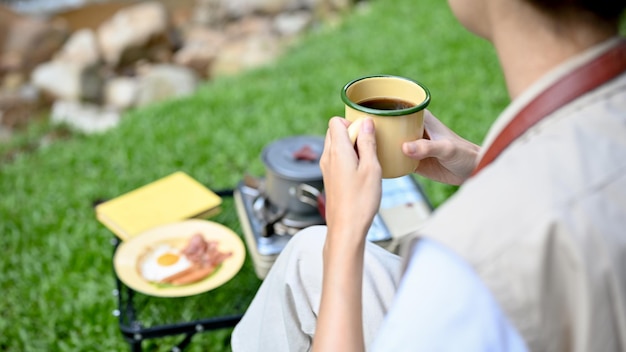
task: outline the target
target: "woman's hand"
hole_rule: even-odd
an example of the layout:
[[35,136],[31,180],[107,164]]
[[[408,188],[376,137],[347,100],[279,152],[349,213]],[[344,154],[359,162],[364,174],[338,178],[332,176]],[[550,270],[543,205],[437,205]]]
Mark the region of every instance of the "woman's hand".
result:
[[477,164],[480,147],[462,138],[449,129],[427,110],[424,115],[424,122],[425,130],[423,139],[404,143],[402,149],[404,154],[414,159],[421,160],[415,172],[421,175],[439,182],[450,184],[459,185],[467,179]]
[[323,174],[324,186],[326,197],[326,222],[331,232],[349,232],[351,238],[358,237],[364,237],[374,217],[378,210],[381,197],[381,168],[376,155],[376,144],[374,132],[374,125],[372,119],[365,119],[361,125],[355,149],[348,136],[347,127],[350,123],[342,118],[335,117],[330,120],[323,153],[321,158],[320,165]]
[[326,221],[328,229],[323,256],[323,276],[320,306],[313,346],[313,352],[322,351],[361,352],[365,350],[362,326],[362,289],[363,263],[366,235],[374,217],[378,210],[382,191],[381,168],[376,155],[376,143],[374,135],[374,126],[371,119],[365,119],[361,125],[355,148],[349,137],[347,129],[349,122],[344,119],[335,117],[330,120],[320,164],[322,170],[326,197]]

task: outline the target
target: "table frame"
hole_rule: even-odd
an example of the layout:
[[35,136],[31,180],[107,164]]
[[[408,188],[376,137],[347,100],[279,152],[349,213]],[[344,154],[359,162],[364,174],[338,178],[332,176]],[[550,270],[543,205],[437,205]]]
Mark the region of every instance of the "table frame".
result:
[[[120,330],[125,340],[129,343],[131,351],[136,352],[144,350],[142,344],[144,340],[170,336],[181,335],[182,339],[177,344],[170,349],[175,352],[183,351],[191,342],[193,336],[199,333],[234,327],[239,322],[244,313],[212,317],[185,322],[171,323],[146,327],[137,319],[137,312],[134,303],[135,291],[123,283],[115,273],[115,269],[113,266],[113,271],[116,287],[113,291],[113,294],[116,298],[117,307],[112,314],[118,318]],[[121,242],[119,238],[113,237],[111,242],[113,246],[112,258]],[[232,197],[233,193],[232,189],[214,192],[222,197]]]

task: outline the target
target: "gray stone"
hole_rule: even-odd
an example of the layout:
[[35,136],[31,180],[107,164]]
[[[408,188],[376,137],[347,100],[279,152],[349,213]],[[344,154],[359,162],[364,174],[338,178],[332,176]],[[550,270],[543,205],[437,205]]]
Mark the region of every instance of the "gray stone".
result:
[[101,59],[100,56],[97,40],[94,32],[89,29],[82,29],[73,33],[65,43],[59,52],[54,57],[55,60],[71,62],[77,63],[86,66],[93,66],[99,63]]
[[196,90],[199,80],[195,72],[187,67],[169,64],[159,64],[148,68],[145,73],[139,75],[139,89],[137,103],[138,106],[143,106],[163,101],[190,95]]
[[194,26],[185,33],[183,47],[176,52],[173,57],[173,61],[177,64],[193,69],[197,73],[200,78],[208,79],[211,65],[217,56],[221,48],[226,43],[227,37],[221,32],[200,26]]
[[220,3],[220,0],[196,0],[196,4],[192,16],[194,24],[215,28],[220,27],[226,20],[226,12],[223,7]]
[[278,57],[282,52],[282,47],[277,37],[266,33],[240,39],[234,42],[230,42],[222,49],[211,67],[211,76],[230,75],[246,70],[260,67],[270,63]]
[[226,26],[224,30],[225,34],[228,36],[229,40],[236,40],[245,37],[253,36],[272,33],[273,29],[273,25],[271,19],[267,16],[252,15],[233,22]]
[[14,92],[19,90],[26,82],[26,77],[22,72],[18,71],[8,71],[4,76],[0,85],[1,91],[10,92]]
[[74,101],[62,100],[58,100],[53,104],[51,114],[51,122],[58,124],[64,124],[75,130],[86,134],[101,133],[113,128],[117,126],[121,118],[119,113],[113,109],[102,108],[96,105]]
[[224,9],[229,17],[240,18],[255,13],[275,15],[283,11],[290,11],[300,9],[304,7],[312,8],[314,2],[325,0],[221,0],[221,5]]
[[62,61],[49,61],[38,66],[34,69],[31,78],[32,83],[38,88],[52,96],[53,98],[69,100],[97,100],[100,98],[102,81],[98,71],[98,67],[88,66],[78,63]]
[[13,134],[12,135],[12,131],[7,128],[2,126],[1,124],[2,118],[2,112],[0,112],[0,142],[6,142],[10,141]]
[[139,83],[137,78],[131,77],[114,77],[105,83],[104,96],[105,96],[104,100],[105,106],[113,107],[120,110],[126,110],[136,105],[139,88]]
[[20,15],[1,5],[0,6],[0,73],[8,71],[18,71],[28,75],[34,67],[43,62],[48,61],[61,46],[66,39],[68,34],[68,29],[62,22],[52,21]]
[[313,16],[310,11],[298,11],[294,12],[288,12],[282,13],[276,16],[273,24],[276,31],[282,36],[286,37],[290,37],[298,35],[305,31],[313,22]]
[[8,131],[9,131],[24,127],[32,120],[36,117],[35,113],[40,107],[40,101],[38,91],[33,87],[29,85],[23,85],[18,90],[10,92],[0,92],[0,126]]
[[163,38],[167,37],[168,22],[166,9],[163,5],[157,2],[143,2],[118,11],[111,19],[103,23],[97,30],[97,35],[102,54],[106,62],[112,65],[118,65],[127,53],[145,46],[153,39],[158,37]]

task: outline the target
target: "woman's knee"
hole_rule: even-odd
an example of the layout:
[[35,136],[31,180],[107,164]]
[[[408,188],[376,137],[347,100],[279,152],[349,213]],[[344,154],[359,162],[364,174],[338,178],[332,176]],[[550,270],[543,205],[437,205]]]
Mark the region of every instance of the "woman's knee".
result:
[[306,228],[297,233],[291,238],[274,263],[271,271],[277,272],[273,275],[288,276],[292,273],[301,271],[303,265],[312,266],[307,270],[317,270],[321,265],[323,248],[326,236],[326,226],[315,226]]
[[326,236],[327,226],[319,225],[305,228],[294,235],[293,236],[288,243],[284,251],[293,252],[318,252],[321,254],[324,244]]

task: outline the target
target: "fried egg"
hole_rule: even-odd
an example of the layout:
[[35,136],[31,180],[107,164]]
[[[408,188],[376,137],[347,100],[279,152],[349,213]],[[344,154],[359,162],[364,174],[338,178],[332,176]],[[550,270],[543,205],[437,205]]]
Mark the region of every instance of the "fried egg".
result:
[[167,278],[188,269],[192,266],[192,262],[178,249],[168,244],[160,244],[147,252],[144,256],[139,266],[140,273],[146,280],[157,283],[162,282]]

